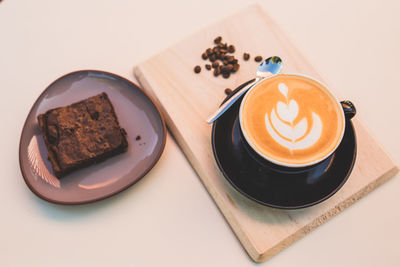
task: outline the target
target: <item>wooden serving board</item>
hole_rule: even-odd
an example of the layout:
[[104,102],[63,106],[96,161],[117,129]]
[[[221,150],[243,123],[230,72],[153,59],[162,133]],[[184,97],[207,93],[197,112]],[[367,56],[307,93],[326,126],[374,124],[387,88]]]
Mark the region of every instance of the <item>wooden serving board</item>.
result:
[[[227,221],[248,253],[254,261],[260,262],[266,260],[329,219],[399,172],[397,166],[370,134],[357,118],[353,119],[357,137],[358,148],[357,159],[352,173],[346,184],[334,196],[322,203],[309,208],[291,211],[281,210],[265,207],[250,200],[238,193],[224,178],[218,168],[214,159],[211,146],[211,126],[204,121],[219,105],[225,97],[224,88],[233,88],[252,78],[258,64],[251,60],[246,62],[241,60],[243,52],[248,52],[253,56],[258,54],[266,56],[279,55],[284,61],[284,72],[290,72],[306,74],[323,81],[323,79],[258,5],[253,5],[195,34],[135,67],[135,75],[145,90],[155,98],[162,110],[169,128]],[[227,80],[221,77],[215,78],[210,71],[205,70],[203,61],[200,56],[205,49],[213,45],[212,40],[220,34],[224,41],[235,45],[237,49],[235,56],[240,59],[241,69]],[[194,74],[193,69],[195,65],[203,66],[201,74]]]

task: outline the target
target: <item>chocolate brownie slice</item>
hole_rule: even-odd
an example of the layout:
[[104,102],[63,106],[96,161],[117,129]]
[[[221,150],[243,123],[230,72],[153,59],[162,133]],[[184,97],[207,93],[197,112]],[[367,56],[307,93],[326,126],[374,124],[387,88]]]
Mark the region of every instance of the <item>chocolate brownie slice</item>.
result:
[[39,125],[48,151],[48,156],[52,164],[55,175],[60,178],[74,170],[102,161],[112,156],[123,152],[127,150],[128,144],[125,130],[120,126],[113,107],[106,93],[102,93],[97,95],[70,105],[49,110],[45,113],[38,116]]

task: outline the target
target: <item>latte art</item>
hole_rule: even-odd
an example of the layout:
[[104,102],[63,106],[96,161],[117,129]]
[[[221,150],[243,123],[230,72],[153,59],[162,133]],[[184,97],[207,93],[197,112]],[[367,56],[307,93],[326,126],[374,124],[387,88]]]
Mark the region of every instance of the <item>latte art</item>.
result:
[[240,122],[241,128],[247,142],[259,154],[272,162],[288,166],[304,166],[312,164],[325,158],[331,154],[339,144],[344,132],[344,116],[343,111],[339,103],[326,87],[314,80],[304,76],[288,74],[278,74],[261,82],[249,91],[242,102],[240,112]]
[[285,96],[287,104],[280,101],[278,101],[276,108],[278,115],[277,117],[274,108],[269,116],[265,114],[265,123],[268,132],[276,142],[292,151],[298,149],[304,149],[310,147],[317,142],[321,135],[322,131],[322,123],[320,117],[312,111],[312,121],[311,130],[305,135],[309,126],[307,118],[302,119],[296,124],[293,123],[294,119],[298,116],[298,103],[294,100],[288,100],[287,97],[288,87],[283,83],[279,83],[279,91]]

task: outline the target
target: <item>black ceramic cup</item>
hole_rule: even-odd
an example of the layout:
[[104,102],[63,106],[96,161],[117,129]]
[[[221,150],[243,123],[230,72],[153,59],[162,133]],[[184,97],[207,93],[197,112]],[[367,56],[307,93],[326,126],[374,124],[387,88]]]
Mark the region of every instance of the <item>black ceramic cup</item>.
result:
[[[346,121],[355,116],[356,112],[354,104],[350,101],[346,100],[340,102],[326,85],[319,81],[311,77],[300,74],[277,74],[263,79],[250,88],[246,93],[240,105],[239,114],[239,120],[241,132],[248,147],[264,159],[277,165],[292,168],[305,167],[314,165],[329,157],[338,148],[344,135]],[[253,121],[255,116],[257,116],[256,125],[264,125],[264,130],[269,137],[268,139],[270,143],[269,147],[280,147],[278,151],[283,149],[291,153],[296,150],[305,155],[309,153],[311,159],[302,161],[300,157],[298,161],[291,155],[281,154],[281,158],[265,152],[257,142],[253,134],[249,134],[249,128],[245,128],[246,120]],[[294,119],[300,114],[302,107],[307,109],[304,103],[308,103],[315,111],[315,106],[319,106],[319,114],[310,111],[312,118],[308,121],[306,117],[296,124]],[[325,147],[321,156],[314,155],[309,149],[316,143],[322,144],[321,138],[331,135],[330,131],[335,131],[334,138],[322,143]],[[271,113],[267,112],[261,120],[258,109],[260,107],[262,111],[265,105],[273,107]],[[341,128],[330,128],[330,122],[337,119]],[[324,119],[322,123],[319,115],[326,116],[326,114],[335,114],[335,116],[330,116],[331,120]],[[325,106],[331,106],[337,113],[326,112]],[[304,101],[308,98],[317,100],[304,102],[302,106],[297,105],[297,101]],[[244,106],[247,106],[247,110],[252,110],[251,116],[245,115]],[[295,82],[289,89],[285,83]],[[290,92],[295,93],[296,99],[290,97]],[[268,89],[268,96],[265,92],[265,86],[274,89]],[[260,97],[263,101],[261,106],[259,101]],[[260,141],[260,134],[255,134],[257,137]],[[257,109],[250,107],[255,105]],[[296,138],[296,132],[300,134]],[[305,126],[300,129],[298,126]],[[310,90],[314,94],[309,94]],[[276,95],[281,98],[276,99]],[[265,141],[262,141],[265,147]],[[299,89],[301,93],[299,97]]]
[[[337,192],[345,183],[349,177],[355,163],[357,151],[356,136],[351,119],[356,112],[353,103],[346,101],[341,102],[346,119],[345,132],[341,142],[337,149],[329,157],[318,163],[310,166],[297,168],[278,165],[271,162],[262,157],[249,146],[241,131],[238,115],[243,96],[213,124],[211,138],[213,152],[217,165],[226,179],[235,189],[248,198],[265,206],[282,209],[298,209],[312,206],[326,200]],[[251,80],[244,83],[234,90],[224,101],[228,100],[231,96],[255,80]]]

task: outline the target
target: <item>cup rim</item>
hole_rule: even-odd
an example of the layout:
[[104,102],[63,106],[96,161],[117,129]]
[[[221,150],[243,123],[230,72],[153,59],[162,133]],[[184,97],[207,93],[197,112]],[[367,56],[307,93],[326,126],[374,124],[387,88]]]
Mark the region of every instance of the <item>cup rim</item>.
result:
[[[330,156],[334,153],[340,144],[344,136],[346,119],[345,118],[343,109],[341,104],[339,100],[329,87],[324,83],[315,78],[304,74],[292,73],[278,73],[264,78],[252,85],[250,89],[246,92],[244,97],[240,104],[239,115],[239,125],[246,142],[252,149],[256,153],[266,160],[271,162],[280,166],[291,167],[307,167],[318,163],[324,160]],[[247,134],[244,130],[242,124],[243,126],[243,118],[242,114],[243,110],[243,104],[248,96],[255,87],[266,80],[273,78],[278,75],[283,75],[298,76],[310,79],[320,84],[332,95],[336,102],[339,108],[343,123],[343,127],[340,136],[339,140],[335,146],[331,151],[321,158],[307,163],[295,164],[297,163],[286,163],[269,157],[265,155],[254,146],[250,141],[250,139]]]

